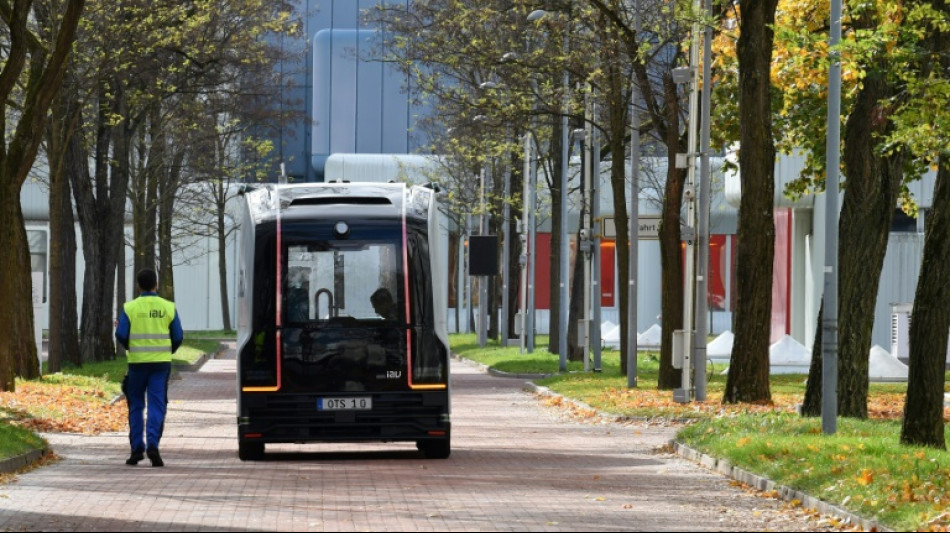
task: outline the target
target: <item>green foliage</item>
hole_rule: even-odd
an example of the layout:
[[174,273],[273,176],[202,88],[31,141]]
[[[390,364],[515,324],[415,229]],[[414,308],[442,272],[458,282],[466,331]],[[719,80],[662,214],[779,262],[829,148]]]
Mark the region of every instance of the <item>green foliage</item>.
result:
[[[845,3],[843,40],[835,51],[828,49],[828,3],[814,0],[782,0],[777,16],[771,77],[775,87],[773,123],[777,149],[783,153],[801,152],[806,161],[799,179],[790,183],[783,193],[792,198],[824,190],[827,113],[827,78],[832,51],[841,57],[842,87],[842,125],[851,112],[855,96],[869,71],[884,72],[889,82],[899,87],[894,98],[882,103],[881,118],[892,121],[891,133],[878,139],[878,150],[882,154],[904,149],[914,155],[906,171],[905,181],[912,181],[935,165],[936,158],[950,147],[950,137],[945,134],[950,124],[948,106],[933,103],[950,101],[950,86],[943,70],[934,67],[935,52],[926,48],[936,31],[946,31],[947,15],[929,3],[907,4],[881,1],[858,1]],[[737,105],[738,73],[732,48],[737,37],[735,30],[722,30],[717,39],[715,102],[716,124],[713,134],[720,143],[730,145],[738,140],[738,109]],[[916,204],[905,188],[901,206],[910,214],[916,213]]]
[[[43,379],[54,383],[87,386],[91,384],[85,378],[96,379],[100,378],[114,384],[120,383],[127,370],[128,365],[126,357],[118,357],[113,360],[87,363],[79,367],[66,363],[61,373],[43,375]],[[190,365],[195,363],[203,356],[207,354],[214,354],[218,351],[219,341],[211,339],[198,339],[186,338],[183,344],[173,356],[172,361],[173,365]]]
[[3,413],[0,411],[0,459],[18,456],[29,452],[36,449],[44,449],[48,447],[46,440],[32,432],[12,424],[2,419]]
[[899,531],[925,530],[929,527],[947,527],[948,519],[942,514],[950,489],[950,455],[947,451],[903,446],[899,444],[900,422],[841,418],[835,435],[822,435],[820,418],[802,418],[792,414],[764,414],[764,415],[710,418],[686,427],[677,436],[687,445],[784,485],[849,509]]

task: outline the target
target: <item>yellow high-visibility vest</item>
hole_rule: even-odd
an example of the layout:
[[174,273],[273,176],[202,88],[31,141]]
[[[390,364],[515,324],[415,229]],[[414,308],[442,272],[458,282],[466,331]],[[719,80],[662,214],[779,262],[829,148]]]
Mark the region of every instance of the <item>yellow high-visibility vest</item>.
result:
[[170,362],[172,358],[172,342],[170,336],[169,327],[175,317],[176,311],[175,304],[158,296],[149,295],[139,297],[123,305],[130,322],[129,349],[127,356],[129,363],[160,362]]

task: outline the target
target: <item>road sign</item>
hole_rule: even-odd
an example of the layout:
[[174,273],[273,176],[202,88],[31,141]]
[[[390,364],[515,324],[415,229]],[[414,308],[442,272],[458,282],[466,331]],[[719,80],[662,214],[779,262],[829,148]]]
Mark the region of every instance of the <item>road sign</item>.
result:
[[[639,240],[658,240],[658,230],[661,219],[660,215],[647,215],[639,217]],[[611,239],[616,239],[616,226],[614,217],[603,217],[603,237]]]

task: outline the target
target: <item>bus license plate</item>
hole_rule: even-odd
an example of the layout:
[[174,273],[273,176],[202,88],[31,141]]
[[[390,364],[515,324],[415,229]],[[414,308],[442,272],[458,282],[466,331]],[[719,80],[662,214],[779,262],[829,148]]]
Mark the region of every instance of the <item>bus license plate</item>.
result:
[[318,398],[317,405],[317,409],[323,411],[350,410],[368,410],[372,409],[372,397],[339,397],[337,398]]

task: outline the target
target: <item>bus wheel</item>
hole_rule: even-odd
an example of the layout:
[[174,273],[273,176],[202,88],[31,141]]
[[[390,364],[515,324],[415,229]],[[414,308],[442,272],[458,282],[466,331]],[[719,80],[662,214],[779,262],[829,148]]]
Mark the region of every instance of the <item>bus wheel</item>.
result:
[[263,442],[239,442],[239,459],[243,461],[254,461],[263,459],[265,446]]
[[451,452],[450,439],[444,439],[442,440],[429,440],[417,441],[417,448],[422,451],[426,458],[433,459],[444,459],[449,457]]

